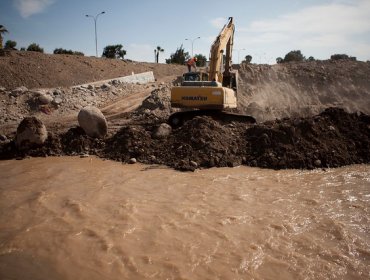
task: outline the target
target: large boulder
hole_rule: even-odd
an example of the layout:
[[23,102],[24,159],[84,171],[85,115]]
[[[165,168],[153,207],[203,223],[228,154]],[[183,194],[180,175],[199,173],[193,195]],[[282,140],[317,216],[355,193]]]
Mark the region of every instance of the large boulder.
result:
[[16,146],[20,149],[25,149],[32,146],[37,145],[42,145],[46,140],[48,136],[47,130],[45,126],[42,121],[35,117],[27,117],[22,120],[17,129],[16,140]]
[[103,114],[99,109],[93,106],[88,106],[81,109],[78,115],[78,121],[80,126],[85,132],[88,136],[96,138],[100,138],[104,137],[107,133],[108,127],[107,122],[104,115]]
[[165,123],[163,123],[155,129],[153,133],[152,137],[157,139],[164,138],[168,137],[171,133],[172,131],[172,127],[169,125]]

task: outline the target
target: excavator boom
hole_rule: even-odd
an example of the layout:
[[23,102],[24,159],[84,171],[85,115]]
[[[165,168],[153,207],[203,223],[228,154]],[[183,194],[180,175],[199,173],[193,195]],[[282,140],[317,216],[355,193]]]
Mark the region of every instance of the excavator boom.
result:
[[[233,42],[235,27],[233,23],[233,19],[234,18],[230,17],[227,24],[223,27],[219,34],[216,38],[211,47],[210,54],[209,79],[211,81],[217,81],[223,83],[223,72],[225,76],[230,75],[231,67],[231,62]],[[226,53],[225,62],[223,62],[224,51],[226,48]],[[222,71],[222,67],[226,68]]]

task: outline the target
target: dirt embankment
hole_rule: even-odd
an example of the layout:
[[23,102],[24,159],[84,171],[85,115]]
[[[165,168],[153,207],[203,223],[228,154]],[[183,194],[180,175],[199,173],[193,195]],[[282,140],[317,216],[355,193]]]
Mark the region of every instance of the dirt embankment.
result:
[[[25,52],[15,52],[0,58],[0,65],[6,66],[0,74],[0,87],[13,88],[20,85],[30,87],[53,87],[78,84],[151,70],[159,81],[148,85],[131,85],[114,82],[97,86],[88,86],[73,88],[55,88],[44,91],[23,89],[11,90],[1,89],[0,117],[0,159],[33,156],[89,154],[130,163],[134,157],[138,161],[150,164],[163,164],[182,170],[191,170],[216,166],[233,166],[241,164],[270,168],[302,168],[335,167],[349,164],[370,162],[370,79],[370,63],[343,61],[338,62],[324,61],[278,65],[242,65],[239,71],[239,111],[254,115],[260,123],[252,126],[236,122],[219,122],[207,117],[197,117],[164,137],[155,137],[157,128],[166,121],[172,110],[169,99],[172,81],[185,70],[183,66],[128,62],[73,56],[47,55]],[[44,145],[22,150],[16,148],[14,141],[16,127],[24,117],[29,115],[39,117],[46,125],[49,135]],[[77,125],[77,115],[80,109],[88,105],[98,106],[107,118],[109,130],[105,139],[94,139],[87,136]],[[45,104],[39,103],[45,99],[51,102]]]
[[325,61],[318,61],[269,65],[242,64],[239,73],[239,93],[238,95],[239,107],[241,111],[256,117],[259,122],[287,117],[306,117],[318,114],[328,107],[338,107],[343,108],[348,112],[355,112],[360,111],[370,115],[370,63],[346,60],[335,61],[331,60]]
[[7,89],[13,89],[17,87],[24,86],[30,89],[37,88],[67,87],[102,80],[110,79],[149,71],[153,71],[155,77],[159,80],[173,79],[185,71],[186,66],[138,62],[127,61],[89,57],[70,55],[60,55],[44,54],[36,52],[27,52],[11,51],[0,57],[0,87],[4,87]]

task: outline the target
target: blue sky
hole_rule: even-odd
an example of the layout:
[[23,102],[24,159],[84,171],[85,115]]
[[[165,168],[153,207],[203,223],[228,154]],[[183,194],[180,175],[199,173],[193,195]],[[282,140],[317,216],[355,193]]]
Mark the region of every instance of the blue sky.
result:
[[95,15],[103,11],[107,12],[99,17],[97,22],[98,40],[98,51],[100,56],[105,45],[122,44],[127,53],[125,58],[140,61],[154,62],[154,49],[159,45],[166,51],[160,54],[160,62],[164,62],[181,45],[191,54],[192,45],[190,39],[202,37],[193,41],[194,54],[203,54],[208,58],[210,46],[229,16],[233,16],[236,28],[234,43],[234,59],[235,64],[249,54],[253,57],[252,63],[274,63],[277,56],[283,56],[291,50],[301,50],[306,57],[312,56],[319,59],[326,59],[336,53],[345,53],[361,60],[370,60],[370,0],[252,0],[211,1],[205,0],[189,0],[185,1],[171,0],[105,0],[0,0],[0,24],[5,26],[9,31],[3,40],[13,40],[17,42],[17,48],[25,47],[34,42],[44,48],[46,53],[52,53],[54,49],[59,47],[83,52],[87,55],[95,55],[94,22],[92,18],[85,18],[86,14]]

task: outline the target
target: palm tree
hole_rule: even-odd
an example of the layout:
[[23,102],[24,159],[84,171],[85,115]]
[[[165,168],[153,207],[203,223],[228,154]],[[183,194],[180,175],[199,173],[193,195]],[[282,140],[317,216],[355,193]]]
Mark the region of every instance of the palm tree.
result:
[[163,50],[160,46],[156,46],[158,47],[154,50],[156,58],[156,63],[160,62],[159,61],[159,54],[160,52],[164,52],[164,48]]
[[0,49],[3,49],[3,35],[4,33],[8,33],[8,30],[2,25],[0,25]]

